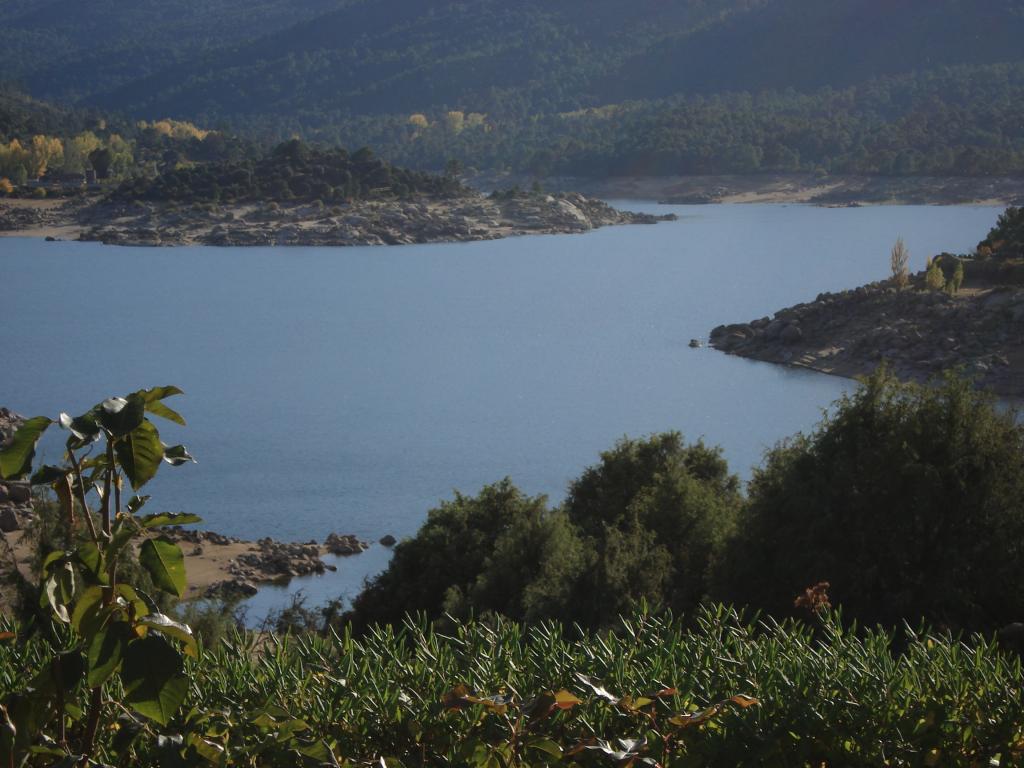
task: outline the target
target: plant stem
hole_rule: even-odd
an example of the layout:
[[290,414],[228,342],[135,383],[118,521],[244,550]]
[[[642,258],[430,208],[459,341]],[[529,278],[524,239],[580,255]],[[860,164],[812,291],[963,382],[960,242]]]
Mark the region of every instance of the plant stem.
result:
[[91,512],[86,502],[86,493],[80,465],[73,451],[69,449],[68,454],[74,470],[75,476],[77,483],[79,499],[89,532],[94,544],[99,545],[99,539],[91,516]]
[[[111,514],[111,492],[116,468],[112,437],[108,435],[106,450],[108,464],[104,477],[104,489],[102,502],[102,521],[104,540],[102,544],[96,543],[105,555],[112,539]],[[102,708],[102,685],[91,689],[88,718],[81,751],[82,757],[80,764],[82,768],[86,768],[93,752]],[[116,558],[107,563],[109,583],[103,592],[103,600],[105,607],[113,603],[116,580]]]
[[79,764],[82,768],[86,768],[94,748],[94,744],[99,722],[102,705],[102,692],[101,687],[96,687],[90,692],[89,713],[86,728],[83,738],[82,757]]

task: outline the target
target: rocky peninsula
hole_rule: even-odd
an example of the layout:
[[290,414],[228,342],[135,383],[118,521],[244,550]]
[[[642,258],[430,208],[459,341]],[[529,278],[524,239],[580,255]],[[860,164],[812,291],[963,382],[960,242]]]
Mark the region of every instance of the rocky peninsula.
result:
[[618,210],[604,202],[575,193],[500,195],[473,193],[452,198],[423,198],[419,200],[366,200],[331,206],[313,203],[181,204],[135,200],[130,202],[73,200],[57,206],[29,206],[16,200],[0,205],[0,234],[48,235],[56,239],[72,239],[116,245],[145,246],[203,245],[222,246],[343,246],[454,242],[497,239],[519,235],[581,233],[605,226],[628,224],[652,224],[677,218],[674,214],[658,216]]
[[925,288],[923,275],[916,275],[906,289],[899,290],[889,281],[874,283],[851,290],[820,294],[815,300],[779,310],[773,316],[715,328],[709,337],[712,346],[726,353],[848,377],[869,374],[884,362],[900,379],[924,382],[950,369],[963,369],[981,387],[1007,398],[1024,398],[1024,286],[974,284],[953,294]]

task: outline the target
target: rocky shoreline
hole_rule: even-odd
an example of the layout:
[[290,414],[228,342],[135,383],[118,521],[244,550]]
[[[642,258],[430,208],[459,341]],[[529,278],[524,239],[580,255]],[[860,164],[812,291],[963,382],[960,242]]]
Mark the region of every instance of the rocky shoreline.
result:
[[451,199],[426,199],[418,201],[371,201],[328,207],[319,204],[281,205],[277,203],[224,206],[212,205],[183,206],[142,202],[123,203],[74,201],[46,210],[27,210],[14,203],[0,204],[0,231],[10,232],[75,227],[73,239],[114,245],[143,246],[206,245],[218,246],[332,246],[389,245],[487,240],[529,234],[562,234],[586,232],[600,227],[628,224],[649,224],[677,219],[674,214],[659,216],[618,210],[604,202],[574,192],[554,195],[532,194],[487,196],[477,194]]
[[[286,583],[292,578],[316,575],[337,570],[337,566],[324,560],[327,555],[348,556],[360,554],[372,546],[353,535],[332,533],[322,542],[287,543],[268,538],[250,542],[210,531],[173,527],[160,532],[180,544],[184,555],[189,590],[186,598],[211,598],[238,599],[255,595],[260,585]],[[9,610],[17,600],[19,582],[32,580],[35,551],[25,537],[25,529],[31,526],[34,513],[30,488],[26,483],[0,483],[0,610]],[[22,417],[0,406],[0,446],[5,445],[23,421]],[[380,541],[381,545],[391,547],[397,542],[393,536],[386,535]]]
[[184,553],[189,586],[189,597],[233,599],[249,597],[256,594],[261,584],[287,584],[292,578],[318,575],[337,570],[337,566],[323,560],[324,555],[347,556],[358,554],[369,548],[369,544],[352,535],[330,534],[322,544],[314,540],[301,543],[280,542],[268,537],[254,542],[226,536],[210,531],[174,528],[166,532],[169,537],[178,542]]
[[981,387],[1007,398],[1024,398],[1024,287],[996,286],[962,289],[956,296],[924,289],[922,276],[916,276],[911,286],[901,291],[884,281],[837,293],[822,293],[812,302],[795,305],[751,322],[719,326],[711,331],[710,344],[720,351],[752,359],[794,366],[846,377],[870,374],[884,361],[899,379],[925,382],[947,370],[961,369]]

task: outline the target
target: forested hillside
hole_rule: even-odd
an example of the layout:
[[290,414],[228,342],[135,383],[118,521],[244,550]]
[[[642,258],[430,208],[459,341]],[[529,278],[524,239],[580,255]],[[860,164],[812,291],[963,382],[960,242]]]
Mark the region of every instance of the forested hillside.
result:
[[340,5],[340,0],[162,0],[88,0],[0,0],[0,78],[16,81],[36,96],[61,100],[88,100],[92,96],[183,61],[199,61],[203,55],[230,45],[254,39]]
[[146,120],[174,117],[277,141],[296,135],[351,147],[368,144],[392,161],[436,170],[455,157],[465,166],[538,174],[730,173],[787,170],[897,174],[988,174],[1020,171],[1024,129],[1021,113],[1024,7],[1018,0],[639,0],[511,0],[305,0],[292,4],[271,0],[95,2],[0,0],[0,67],[35,96],[60,99]]
[[208,59],[187,62],[100,96],[102,106],[165,113],[201,112],[209,118],[268,114],[307,117],[420,111],[443,107],[505,116],[551,112],[679,94],[848,85],[883,75],[952,64],[1000,62],[1019,58],[1024,21],[1019,4],[1000,0],[831,0],[703,0],[686,2],[598,0],[564,0],[560,2],[480,0],[471,4],[439,0],[359,0],[244,46],[231,47]]

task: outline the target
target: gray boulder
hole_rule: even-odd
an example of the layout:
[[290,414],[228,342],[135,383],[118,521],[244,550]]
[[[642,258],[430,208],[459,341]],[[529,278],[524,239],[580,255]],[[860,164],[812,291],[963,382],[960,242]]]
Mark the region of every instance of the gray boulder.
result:
[[779,333],[779,338],[784,344],[793,345],[797,343],[802,339],[803,335],[802,331],[798,325],[792,324],[787,326]]

